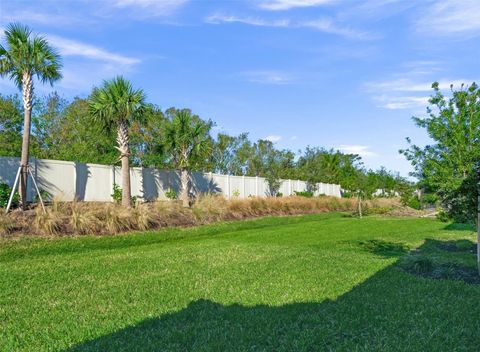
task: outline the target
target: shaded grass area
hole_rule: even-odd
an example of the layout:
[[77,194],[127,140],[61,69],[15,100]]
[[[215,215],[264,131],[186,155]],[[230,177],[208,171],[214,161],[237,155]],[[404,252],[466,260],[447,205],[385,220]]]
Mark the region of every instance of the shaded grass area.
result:
[[429,219],[374,218],[354,219],[335,214],[324,214],[285,218],[267,218],[250,221],[218,224],[188,229],[177,229],[112,237],[87,237],[50,240],[28,239],[0,242],[0,349],[6,351],[282,351],[352,350],[407,351],[477,351],[480,309],[477,304],[480,291],[480,285],[467,283],[462,276],[432,277],[410,269],[409,263],[420,257],[431,261],[433,270],[443,265],[474,269],[473,233],[463,228],[457,228]]

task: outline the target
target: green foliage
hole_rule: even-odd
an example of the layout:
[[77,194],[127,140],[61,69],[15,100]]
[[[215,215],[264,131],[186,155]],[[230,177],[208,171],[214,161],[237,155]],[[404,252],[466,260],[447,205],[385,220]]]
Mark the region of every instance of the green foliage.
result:
[[417,196],[412,196],[414,197],[411,197],[406,205],[414,209],[419,210],[421,209],[421,205],[420,200]]
[[452,219],[450,215],[445,211],[442,209],[441,209],[437,212],[436,217],[439,221],[445,222],[449,222],[453,220]]
[[62,78],[60,71],[62,67],[60,56],[54,48],[52,48],[44,37],[33,34],[29,28],[19,23],[13,23],[8,25],[5,31],[5,35],[7,47],[0,45],[0,77],[7,77],[13,81],[20,90],[22,87],[22,80],[25,73],[36,76],[40,82],[54,84],[52,83]]
[[294,191],[295,195],[298,196],[309,198],[312,198],[314,194],[313,192],[307,191]]
[[116,130],[119,125],[125,122],[129,126],[133,121],[142,119],[145,106],[145,93],[140,89],[134,89],[130,82],[121,76],[118,76],[113,79],[108,81],[104,81],[102,87],[94,89],[89,100],[89,112],[94,121],[99,123],[105,131],[111,131]]
[[[46,202],[52,201],[53,199],[52,195],[47,191],[42,189],[39,190],[40,194],[40,195],[43,201]],[[34,202],[37,203],[39,203],[40,200],[38,194],[35,194],[34,198]]]
[[238,198],[240,195],[240,191],[238,189],[234,189],[236,190],[233,190],[232,195],[233,197]]
[[[8,204],[8,201],[12,191],[12,188],[5,183],[0,183],[0,207],[2,208],[6,208]],[[15,192],[12,201],[12,207],[17,207],[19,204],[19,196],[18,192]]]
[[172,168],[179,169],[197,170],[201,168],[203,162],[209,154],[211,149],[211,142],[210,131],[213,126],[213,122],[209,120],[207,121],[202,120],[199,116],[193,115],[189,109],[183,109],[179,110],[171,108],[166,111],[166,118],[165,133],[164,140],[165,150],[168,157],[168,161]]
[[113,186],[113,188],[111,196],[115,203],[121,203],[122,199],[122,189],[118,184],[114,183]]
[[172,200],[176,200],[178,198],[178,194],[177,193],[174,189],[170,188],[165,192],[165,196],[169,199]]
[[[114,202],[117,203],[121,203],[123,198],[122,193],[122,188],[117,184],[115,183],[114,182],[111,196]],[[139,197],[133,196],[129,199],[131,199],[131,204],[136,205]]]
[[480,88],[474,83],[469,86],[463,86],[458,90],[452,90],[451,97],[445,97],[440,90],[439,85],[436,81],[432,86],[434,92],[429,101],[430,105],[427,109],[428,117],[423,118],[413,117],[414,121],[418,127],[425,129],[434,143],[422,148],[411,143],[410,138],[406,140],[411,144],[409,148],[401,151],[416,169],[414,175],[420,180],[419,185],[426,193],[435,193],[448,214],[457,221],[465,221],[474,222],[476,217],[477,177],[475,173],[475,167],[480,159],[480,140],[478,136],[480,132]]
[[[23,119],[23,108],[21,99],[18,95],[4,96],[0,95],[0,156],[18,156],[21,150]],[[33,140],[31,144],[34,144]]]

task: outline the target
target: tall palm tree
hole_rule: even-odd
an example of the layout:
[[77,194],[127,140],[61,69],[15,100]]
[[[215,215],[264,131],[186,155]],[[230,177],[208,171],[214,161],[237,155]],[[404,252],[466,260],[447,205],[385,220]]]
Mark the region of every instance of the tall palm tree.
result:
[[30,140],[31,120],[31,116],[33,101],[33,77],[35,76],[42,83],[50,83],[51,85],[62,77],[60,72],[62,67],[61,59],[56,50],[51,47],[45,38],[37,35],[33,35],[31,30],[26,26],[16,23],[9,25],[5,31],[6,43],[6,47],[0,45],[0,76],[7,77],[15,82],[18,88],[22,90],[24,109],[24,122],[22,146],[20,167],[21,165],[20,192],[22,209],[25,209],[26,203],[26,193],[28,174],[29,144]]
[[167,151],[171,156],[172,162],[176,168],[181,170],[181,190],[180,197],[184,207],[189,207],[189,172],[195,160],[196,156],[205,155],[205,150],[208,146],[210,137],[209,133],[213,124],[210,120],[208,121],[201,120],[198,116],[192,115],[190,110],[186,109],[173,111],[173,118],[166,124],[164,141]]
[[117,148],[120,153],[120,158],[122,166],[122,205],[129,208],[131,205],[131,192],[129,162],[130,153],[129,146],[129,128],[132,121],[141,119],[145,108],[145,94],[141,89],[135,90],[129,81],[120,76],[111,80],[103,82],[103,87],[94,89],[90,99],[89,109],[92,117],[97,123],[100,123],[105,130],[110,131],[114,128],[117,130]]

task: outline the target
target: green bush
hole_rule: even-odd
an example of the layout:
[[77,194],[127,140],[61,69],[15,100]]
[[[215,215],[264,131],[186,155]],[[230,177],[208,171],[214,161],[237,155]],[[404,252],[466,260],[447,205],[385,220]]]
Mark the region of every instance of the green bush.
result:
[[165,195],[168,199],[173,200],[177,199],[178,196],[176,191],[174,189],[170,188],[169,187],[168,191],[165,192]]
[[302,197],[311,198],[313,197],[313,192],[307,191],[294,191],[295,195],[298,196]]
[[439,210],[436,216],[437,219],[443,222],[448,222],[452,220],[452,219],[449,214],[442,209],[440,210]]
[[[0,183],[0,207],[5,208],[6,208],[12,189],[8,184],[4,183]],[[20,199],[18,192],[15,192],[12,202],[12,207],[17,207],[19,204],[19,197]]]
[[401,203],[404,205],[414,209],[419,210],[421,209],[421,204],[420,200],[417,195],[413,194],[409,193],[411,192],[406,192],[401,195]]
[[118,184],[114,183],[113,186],[113,192],[111,195],[111,196],[114,201],[114,202],[119,203],[122,201],[122,189]]

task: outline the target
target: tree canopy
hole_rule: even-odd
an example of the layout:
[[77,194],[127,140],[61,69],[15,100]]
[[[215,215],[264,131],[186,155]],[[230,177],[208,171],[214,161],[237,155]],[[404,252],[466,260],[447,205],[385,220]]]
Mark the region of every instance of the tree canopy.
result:
[[447,97],[441,91],[438,83],[434,83],[432,87],[434,92],[429,101],[428,116],[423,118],[413,117],[415,124],[419,127],[426,130],[433,143],[423,147],[413,144],[410,138],[406,139],[410,144],[409,148],[400,151],[412,164],[415,170],[413,174],[419,179],[419,185],[425,193],[434,193],[438,196],[446,210],[457,221],[474,221],[476,210],[476,179],[475,168],[480,160],[480,88],[474,83],[468,86],[463,85],[457,90],[451,89],[451,95]]

